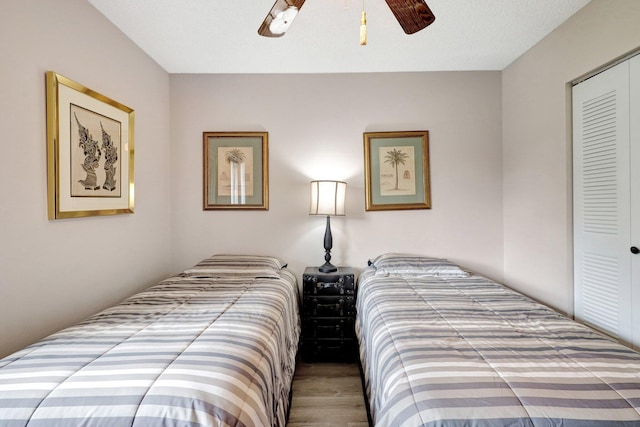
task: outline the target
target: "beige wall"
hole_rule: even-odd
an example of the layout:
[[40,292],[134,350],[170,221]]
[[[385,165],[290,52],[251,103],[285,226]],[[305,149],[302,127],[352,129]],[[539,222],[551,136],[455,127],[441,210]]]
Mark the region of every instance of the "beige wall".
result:
[[[170,216],[169,202],[169,75],[146,56],[85,0],[0,0],[0,148],[0,356],[6,354],[119,301],[167,275],[170,260],[169,237]],[[136,199],[135,214],[84,219],[48,221],[47,216],[45,88],[45,73],[52,70],[135,109],[135,149]]]
[[[282,256],[299,275],[305,266],[322,264],[324,251],[322,246],[325,218],[309,216],[309,181],[315,179],[338,179],[347,181],[347,216],[331,220],[334,241],[333,264],[363,268],[369,258],[386,251],[404,251],[447,257],[496,279],[502,280],[502,222],[501,81],[499,72],[444,72],[440,73],[287,75],[171,75],[172,186],[172,242],[174,270],[178,271],[214,252],[268,253]],[[202,211],[202,131],[268,131],[270,155],[270,208],[268,212]],[[429,129],[433,210],[365,212],[363,132]]]
[[582,10],[503,71],[502,81],[503,114],[504,204],[504,263],[505,281],[512,286],[569,314],[573,313],[572,260],[572,224],[570,100],[569,82],[640,46],[640,3],[636,0],[594,0]]

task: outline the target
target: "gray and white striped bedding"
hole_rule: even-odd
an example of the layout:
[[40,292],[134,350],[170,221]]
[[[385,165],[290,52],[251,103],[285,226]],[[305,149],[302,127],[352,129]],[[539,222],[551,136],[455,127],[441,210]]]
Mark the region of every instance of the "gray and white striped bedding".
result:
[[465,277],[425,277],[375,274],[375,268],[369,267],[359,276],[356,331],[360,345],[360,353],[372,418],[376,427],[451,426],[551,426],[574,427],[640,426],[640,354],[502,285],[476,275]]
[[280,278],[218,277],[197,277],[184,274],[170,278],[77,325],[61,331],[0,361],[0,427],[103,426],[107,427],[212,426],[285,426],[300,328],[296,277],[284,268]]

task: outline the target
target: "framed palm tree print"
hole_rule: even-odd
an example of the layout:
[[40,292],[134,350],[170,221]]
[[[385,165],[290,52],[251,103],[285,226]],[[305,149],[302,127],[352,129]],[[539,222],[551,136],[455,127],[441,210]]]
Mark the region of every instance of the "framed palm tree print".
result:
[[268,132],[203,132],[204,185],[203,210],[268,210]]
[[430,209],[431,205],[429,171],[429,146],[428,131],[404,131],[400,132],[378,132],[364,133],[366,211],[385,210]]

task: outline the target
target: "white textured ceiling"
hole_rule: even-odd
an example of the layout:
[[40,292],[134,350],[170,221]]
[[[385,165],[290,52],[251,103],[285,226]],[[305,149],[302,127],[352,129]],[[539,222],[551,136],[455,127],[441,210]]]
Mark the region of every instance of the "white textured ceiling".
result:
[[258,36],[257,31],[275,0],[87,0],[94,6],[169,73],[294,73],[501,70],[588,3],[590,0],[426,0],[436,17],[434,24],[411,36],[404,33],[384,0],[364,0],[368,23],[368,45],[359,46],[359,29],[362,0],[307,0],[287,33],[278,39]]

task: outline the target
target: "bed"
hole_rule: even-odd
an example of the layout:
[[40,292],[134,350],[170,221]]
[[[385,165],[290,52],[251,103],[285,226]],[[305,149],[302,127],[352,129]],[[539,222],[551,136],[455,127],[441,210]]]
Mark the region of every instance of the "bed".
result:
[[213,255],[191,268],[81,322],[0,360],[0,427],[106,426],[110,427],[229,426],[245,427],[285,426],[300,331],[297,282],[294,274],[276,257],[262,256]]
[[479,275],[471,274],[450,261],[406,254],[388,253],[371,260],[358,278],[356,332],[370,414],[374,426],[443,426],[551,426],[574,427],[640,426],[640,354],[504,286]]

